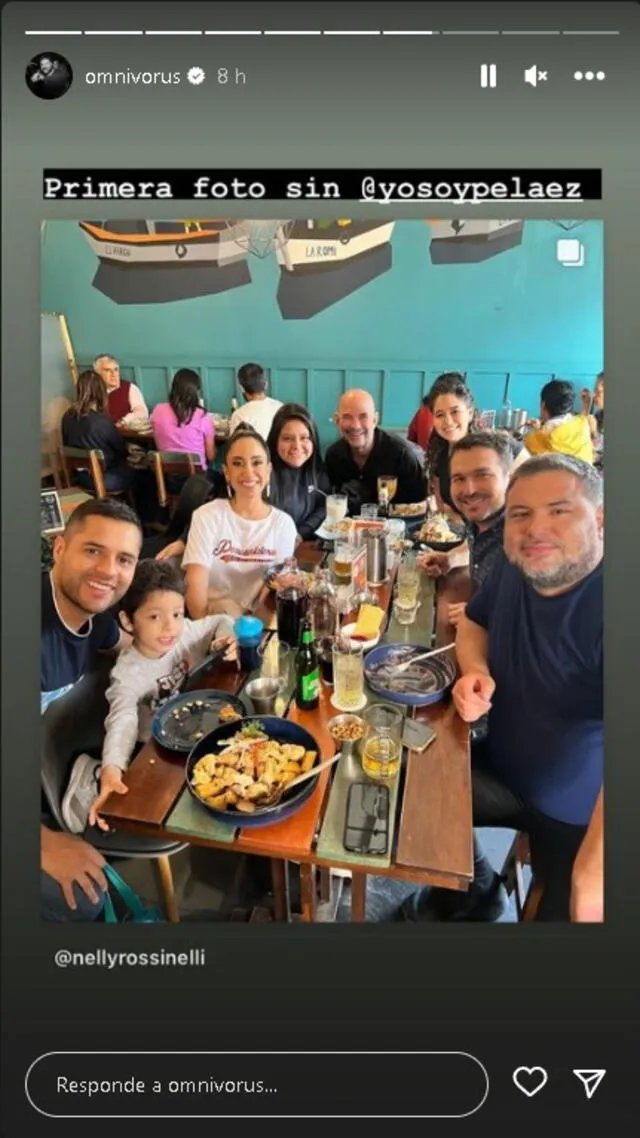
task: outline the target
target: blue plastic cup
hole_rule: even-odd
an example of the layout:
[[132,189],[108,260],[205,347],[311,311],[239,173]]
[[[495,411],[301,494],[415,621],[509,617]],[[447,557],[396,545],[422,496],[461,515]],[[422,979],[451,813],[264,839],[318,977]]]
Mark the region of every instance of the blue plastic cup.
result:
[[260,666],[260,659],[259,650],[264,629],[263,622],[255,616],[243,615],[234,624],[234,631],[238,644],[241,665],[242,669],[248,672],[256,671]]

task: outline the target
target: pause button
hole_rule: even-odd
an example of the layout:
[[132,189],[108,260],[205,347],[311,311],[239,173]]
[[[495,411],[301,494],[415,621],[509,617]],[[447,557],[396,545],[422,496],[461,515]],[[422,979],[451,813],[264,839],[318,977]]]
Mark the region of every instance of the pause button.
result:
[[482,64],[481,69],[480,84],[482,88],[495,88],[497,85],[497,68],[495,64]]

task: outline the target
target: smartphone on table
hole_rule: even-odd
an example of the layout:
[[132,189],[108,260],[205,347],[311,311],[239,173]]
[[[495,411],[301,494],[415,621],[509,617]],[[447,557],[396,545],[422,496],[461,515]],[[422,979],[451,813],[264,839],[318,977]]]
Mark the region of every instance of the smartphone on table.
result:
[[386,855],[388,851],[389,837],[389,791],[387,787],[370,782],[356,782],[350,787],[347,804],[346,821],[343,842],[345,849],[351,852],[367,855]]

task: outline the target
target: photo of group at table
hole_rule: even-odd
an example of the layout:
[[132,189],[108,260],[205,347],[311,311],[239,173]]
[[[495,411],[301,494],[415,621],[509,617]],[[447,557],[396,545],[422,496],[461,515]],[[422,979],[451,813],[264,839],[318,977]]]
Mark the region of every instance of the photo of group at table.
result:
[[[603,742],[602,617],[604,374],[585,391],[554,377],[542,387],[538,421],[522,421],[509,408],[483,413],[461,373],[438,376],[404,433],[382,430],[372,394],[346,389],[335,411],[338,440],[321,453],[317,424],[304,406],[272,400],[262,366],[248,363],[237,374],[244,400],[217,435],[194,372],[177,370],[168,401],[149,412],[136,385],[121,380],[117,360],[102,354],[78,378],[75,403],[61,419],[61,445],[72,485],[44,494],[57,496],[62,526],[47,531],[51,557],[42,574],[41,710],[43,719],[41,869],[43,916],[51,920],[133,920],[131,894],[117,873],[118,858],[150,858],[158,864],[165,913],[149,909],[141,919],[179,921],[170,857],[189,844],[264,858],[271,868],[273,917],[311,921],[330,909],[335,880],[350,880],[352,919],[366,920],[367,878],[385,877],[399,888],[398,921],[498,921],[515,890],[521,920],[603,920]],[[179,441],[199,458],[196,471],[173,475],[168,521],[158,526],[153,470],[127,458],[127,439],[149,435],[159,450],[177,451]],[[496,873],[482,852],[482,827],[513,828],[517,836],[504,872]],[[73,466],[74,449],[103,452],[102,485],[96,485],[91,466]],[[299,875],[300,914],[290,914],[288,878]],[[530,888],[520,887],[525,864]]]

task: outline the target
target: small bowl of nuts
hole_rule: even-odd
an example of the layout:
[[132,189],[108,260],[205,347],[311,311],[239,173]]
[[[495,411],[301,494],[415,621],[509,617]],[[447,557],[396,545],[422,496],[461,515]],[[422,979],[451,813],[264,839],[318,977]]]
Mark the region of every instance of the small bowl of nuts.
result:
[[354,714],[341,714],[331,719],[328,724],[328,729],[335,743],[336,751],[341,750],[343,754],[353,755],[364,735],[365,725],[362,718]]

